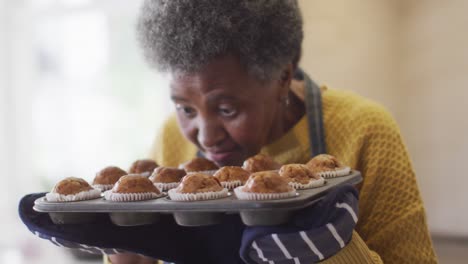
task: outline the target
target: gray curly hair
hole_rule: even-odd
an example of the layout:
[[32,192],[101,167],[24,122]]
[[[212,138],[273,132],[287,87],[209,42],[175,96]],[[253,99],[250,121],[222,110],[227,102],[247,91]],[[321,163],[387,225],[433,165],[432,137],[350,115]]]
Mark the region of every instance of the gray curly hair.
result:
[[143,49],[145,57],[151,65],[162,71],[177,72],[195,72],[215,58],[225,55],[235,55],[250,74],[262,80],[271,78],[285,67],[286,63],[292,63],[296,67],[300,57],[301,45],[303,37],[302,24],[302,19],[297,0],[145,0],[142,6],[137,25],[138,39]]

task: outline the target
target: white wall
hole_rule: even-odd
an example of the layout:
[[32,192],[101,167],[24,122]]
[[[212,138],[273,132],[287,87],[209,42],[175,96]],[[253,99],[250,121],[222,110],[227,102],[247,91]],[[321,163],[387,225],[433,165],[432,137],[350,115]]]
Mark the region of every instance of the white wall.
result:
[[[0,36],[0,167],[4,173],[11,173],[8,160],[8,155],[7,151],[8,147],[8,141],[7,139],[10,132],[7,125],[10,117],[8,110],[9,101],[8,100],[9,94],[6,88],[9,84],[10,78],[9,80],[8,49],[7,45],[8,31],[7,9],[5,1],[0,1],[0,32],[4,32]],[[2,188],[0,191],[0,199],[4,200],[6,195]],[[0,202],[0,210],[5,209],[5,204]]]
[[402,128],[407,140],[409,148],[414,158],[414,164],[428,209],[429,223],[434,233],[468,236],[468,226],[460,223],[468,223],[468,179],[466,170],[468,153],[468,120],[467,116],[468,89],[468,1],[462,0],[439,1],[435,0],[413,1],[408,5],[405,41],[406,53],[401,55],[402,75],[404,88],[401,92],[401,97],[405,102],[406,113],[402,121]]
[[326,84],[334,88],[353,90],[361,94],[375,99],[381,102],[393,111],[397,111],[399,107],[396,107],[400,80],[397,71],[397,59],[395,55],[400,50],[399,39],[395,36],[399,33],[398,21],[395,15],[397,8],[393,1],[377,1],[371,0],[349,1],[318,1],[300,0],[305,23],[302,65],[318,82]]
[[[6,160],[5,153],[6,145],[5,147],[6,141],[5,129],[6,123],[6,112],[5,105],[6,89],[4,88],[6,85],[6,70],[7,68],[5,54],[6,47],[4,47],[5,43],[5,38],[4,34],[0,34],[0,167],[4,168],[6,165]],[[0,32],[5,32],[5,22],[6,22],[4,18],[5,14],[5,5],[3,1],[0,1]]]
[[349,89],[381,102],[393,113],[400,126],[412,158],[427,211],[429,226],[433,233],[458,236],[468,236],[468,226],[458,224],[468,222],[468,193],[466,189],[468,185],[464,162],[468,156],[468,120],[465,116],[468,99],[468,15],[468,1],[460,0],[440,1],[436,0],[422,1],[376,1],[372,0],[350,1],[331,0],[327,1],[299,0],[302,8],[305,21],[305,39],[302,65],[318,82],[327,84],[334,88]]

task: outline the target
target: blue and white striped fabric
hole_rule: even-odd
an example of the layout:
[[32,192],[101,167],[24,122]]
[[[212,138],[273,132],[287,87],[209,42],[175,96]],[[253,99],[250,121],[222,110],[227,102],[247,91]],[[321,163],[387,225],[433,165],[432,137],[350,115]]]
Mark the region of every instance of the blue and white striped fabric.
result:
[[87,253],[101,255],[107,255],[114,254],[123,253],[126,251],[114,248],[103,248],[77,243],[51,236],[50,237],[44,234],[40,233],[36,231],[32,233],[34,233],[37,237],[48,240],[54,245],[58,247],[60,247],[72,249],[76,249]]
[[304,210],[298,214],[290,225],[279,227],[257,227],[245,228],[241,251],[241,256],[245,262],[250,263],[288,264],[291,263],[314,263],[325,259],[335,254],[339,251],[350,241],[353,230],[357,222],[358,206],[357,191],[351,186],[344,186],[335,190],[325,197],[323,201],[315,207]]
[[92,253],[104,254],[113,254],[123,252],[130,252],[178,264],[195,263],[218,263],[221,258],[225,264],[237,264],[244,263],[239,256],[239,249],[243,232],[245,227],[238,215],[226,215],[222,224],[210,226],[192,227],[184,227],[177,225],[171,215],[161,215],[161,219],[156,223],[150,225],[126,227],[113,225],[105,213],[91,224],[75,224],[57,225],[53,223],[48,215],[44,213],[39,213],[33,210],[34,202],[37,198],[42,197],[45,193],[29,194],[22,198],[19,204],[19,214],[21,219],[31,232],[40,238],[48,240],[55,246],[76,249]]

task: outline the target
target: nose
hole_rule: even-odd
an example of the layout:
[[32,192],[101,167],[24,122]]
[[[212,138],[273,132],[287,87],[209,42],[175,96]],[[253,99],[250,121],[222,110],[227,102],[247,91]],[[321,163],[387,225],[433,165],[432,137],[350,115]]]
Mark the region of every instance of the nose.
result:
[[225,138],[227,134],[221,122],[219,122],[216,118],[210,119],[204,118],[200,118],[198,129],[197,139],[201,146],[206,150],[214,147],[221,144],[221,143]]

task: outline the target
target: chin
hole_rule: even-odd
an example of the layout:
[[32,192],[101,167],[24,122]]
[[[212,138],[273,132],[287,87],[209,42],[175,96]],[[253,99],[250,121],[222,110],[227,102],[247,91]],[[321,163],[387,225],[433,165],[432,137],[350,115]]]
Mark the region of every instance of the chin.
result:
[[243,159],[242,161],[232,160],[233,161],[229,160],[225,160],[227,161],[214,161],[219,167],[230,166],[242,166],[243,162]]
[[217,160],[213,160],[214,163],[220,167],[229,166],[242,166],[243,163],[245,159],[242,154],[242,158],[241,155],[235,155],[235,157],[230,157],[226,159]]

